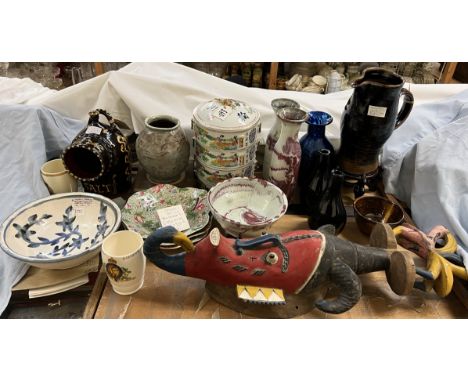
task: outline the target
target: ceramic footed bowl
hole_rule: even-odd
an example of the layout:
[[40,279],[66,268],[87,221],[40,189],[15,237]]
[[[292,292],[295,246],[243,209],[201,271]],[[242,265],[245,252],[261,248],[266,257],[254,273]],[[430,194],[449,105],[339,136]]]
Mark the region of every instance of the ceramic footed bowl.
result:
[[236,237],[243,236],[258,236],[265,232],[270,226],[286,213],[288,202],[285,194],[277,187],[271,183],[264,180],[256,178],[236,177],[224,181],[212,187],[208,193],[208,204],[214,217],[225,231],[231,235]]
[[20,208],[7,218],[0,227],[0,246],[9,256],[40,268],[57,269],[66,269],[79,265],[99,253],[102,242],[108,235],[114,232],[119,228],[121,221],[120,209],[113,201],[103,196],[91,193],[76,192],[53,195],[33,202]]

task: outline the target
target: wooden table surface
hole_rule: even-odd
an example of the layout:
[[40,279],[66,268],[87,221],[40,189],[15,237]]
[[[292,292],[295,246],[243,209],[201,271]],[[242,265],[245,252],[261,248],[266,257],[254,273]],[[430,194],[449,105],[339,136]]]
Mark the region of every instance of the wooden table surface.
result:
[[[236,318],[252,318],[231,310],[209,298],[204,289],[204,281],[182,276],[174,275],[159,269],[149,261],[146,268],[144,285],[138,292],[129,296],[122,296],[113,292],[111,285],[107,282],[94,314],[94,318]],[[326,314],[316,309],[297,318],[458,318],[468,318],[468,312],[465,308],[452,293],[444,299],[440,298],[433,292],[427,293],[414,289],[409,296],[399,296],[394,294],[387,283],[384,271],[374,273],[360,276],[362,283],[362,296],[359,302],[349,311],[338,315]],[[272,234],[298,229],[308,229],[306,216],[284,215],[271,229]],[[350,218],[341,236],[364,245],[368,243],[368,238],[364,236],[358,231],[353,219]],[[421,260],[415,257],[415,262]]]

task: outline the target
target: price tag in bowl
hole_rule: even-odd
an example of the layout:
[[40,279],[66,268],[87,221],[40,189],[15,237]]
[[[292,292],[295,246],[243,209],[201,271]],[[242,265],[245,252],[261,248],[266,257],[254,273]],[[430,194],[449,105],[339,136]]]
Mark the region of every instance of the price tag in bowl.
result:
[[83,197],[79,198],[72,198],[72,206],[75,213],[75,216],[80,216],[85,214],[87,207],[91,206],[93,202],[93,199],[88,197]]
[[185,214],[181,205],[177,205],[159,209],[156,211],[160,221],[162,227],[168,226],[172,226],[179,231],[184,231],[189,229],[190,225]]

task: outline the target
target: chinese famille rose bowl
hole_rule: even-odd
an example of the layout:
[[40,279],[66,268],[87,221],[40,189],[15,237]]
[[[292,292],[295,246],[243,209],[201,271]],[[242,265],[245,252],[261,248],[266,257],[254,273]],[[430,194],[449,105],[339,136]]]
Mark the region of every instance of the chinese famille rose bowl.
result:
[[264,180],[256,178],[236,177],[224,181],[214,186],[208,193],[208,204],[215,218],[225,231],[233,236],[238,237],[242,235],[247,236],[253,236],[260,235],[265,232],[270,226],[286,213],[288,206],[288,202],[285,194],[277,187],[271,183]]
[[121,221],[121,214],[117,205],[111,200],[103,196],[91,193],[73,192],[74,193],[57,194],[35,201],[20,208],[7,218],[0,227],[0,246],[10,256],[34,266],[41,268],[56,269],[66,269],[79,265],[99,253],[103,239],[119,228]]
[[128,200],[122,210],[122,220],[125,226],[130,230],[137,231],[144,239],[155,230],[161,226],[157,211],[163,208],[179,205],[181,205],[190,226],[191,227],[183,232],[187,235],[191,235],[197,233],[205,228],[210,221],[209,208],[206,202],[207,191],[200,189],[189,187],[181,188],[168,184],[159,184],[144,191],[140,191],[133,194]]

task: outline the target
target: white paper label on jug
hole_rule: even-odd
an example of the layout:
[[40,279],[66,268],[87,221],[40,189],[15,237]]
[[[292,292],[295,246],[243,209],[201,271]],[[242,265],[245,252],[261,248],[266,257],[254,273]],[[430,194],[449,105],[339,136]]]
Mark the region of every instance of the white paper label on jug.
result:
[[226,106],[213,105],[211,108],[211,115],[214,117],[219,119],[224,120],[231,114],[233,110],[232,107]]
[[183,231],[189,229],[190,225],[185,214],[181,205],[176,205],[169,207],[163,208],[156,211],[160,221],[162,227],[168,226],[172,226],[179,231]]
[[86,134],[95,134],[100,135],[102,130],[100,127],[91,125],[91,126],[88,127],[86,131]]
[[387,108],[386,107],[382,107],[369,105],[368,111],[368,115],[371,116],[376,117],[383,118],[385,117]]
[[75,216],[80,216],[85,214],[85,211],[87,207],[92,205],[93,201],[93,199],[84,197],[85,198],[73,198],[72,201],[72,207],[75,214]]

